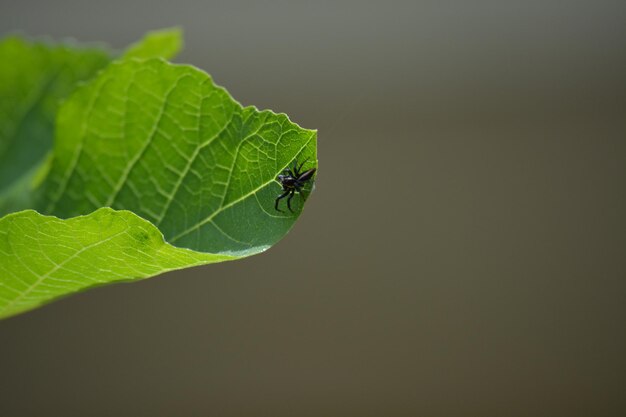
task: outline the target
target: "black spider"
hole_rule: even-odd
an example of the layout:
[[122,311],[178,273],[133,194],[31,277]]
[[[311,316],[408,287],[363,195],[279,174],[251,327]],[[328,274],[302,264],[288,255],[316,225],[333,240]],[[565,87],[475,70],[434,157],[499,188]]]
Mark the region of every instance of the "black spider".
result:
[[298,162],[295,162],[293,169],[287,168],[282,171],[284,172],[276,177],[282,186],[283,193],[278,196],[275,201],[275,209],[280,212],[284,212],[278,208],[279,201],[283,198],[289,196],[287,200],[287,206],[292,213],[293,211],[290,205],[291,200],[296,192],[301,193],[302,189],[305,185],[313,176],[316,171],[315,167],[304,172],[300,172],[306,160],[298,166]]

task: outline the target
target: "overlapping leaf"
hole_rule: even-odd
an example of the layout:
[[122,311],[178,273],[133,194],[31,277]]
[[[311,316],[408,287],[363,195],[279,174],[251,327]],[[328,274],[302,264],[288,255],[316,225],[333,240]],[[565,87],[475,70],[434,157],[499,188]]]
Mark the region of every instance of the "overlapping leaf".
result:
[[110,61],[108,52],[97,48],[78,47],[70,44],[53,45],[40,42],[29,42],[17,36],[11,36],[0,42],[0,58],[3,62],[0,66],[0,215],[11,211],[29,206],[31,196],[28,190],[28,186],[36,170],[52,146],[54,122],[59,101],[73,90],[77,82],[91,77]]
[[[70,40],[60,44],[43,41],[31,41],[18,36],[10,36],[0,41],[0,144],[0,215],[26,208],[32,208],[32,188],[35,178],[52,146],[55,120],[59,105],[75,88],[77,83],[88,80],[111,61],[114,53],[102,45],[82,46]],[[124,57],[152,58],[157,57],[169,58],[175,55],[181,47],[182,39],[181,30],[175,28],[151,32],[125,52]]]

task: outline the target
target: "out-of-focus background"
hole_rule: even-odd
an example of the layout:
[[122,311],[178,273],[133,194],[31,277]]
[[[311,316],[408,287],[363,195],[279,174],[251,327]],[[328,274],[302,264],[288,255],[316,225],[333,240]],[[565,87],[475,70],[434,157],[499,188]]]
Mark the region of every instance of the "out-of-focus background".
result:
[[623,416],[626,406],[626,1],[315,2],[3,0],[0,6],[0,33],[18,30],[30,35],[107,42],[120,50],[150,30],[179,24],[185,31],[186,50],[175,60],[205,69],[240,102],[287,113],[301,126],[319,129],[319,174],[316,188],[299,222],[287,237],[267,253],[240,261],[170,273],[144,282],[95,289],[0,323],[0,416],[46,416]]

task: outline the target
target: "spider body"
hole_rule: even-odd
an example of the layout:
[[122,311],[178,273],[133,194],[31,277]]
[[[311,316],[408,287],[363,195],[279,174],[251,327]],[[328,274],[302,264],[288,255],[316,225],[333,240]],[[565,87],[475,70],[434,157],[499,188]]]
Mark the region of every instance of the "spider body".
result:
[[282,174],[278,175],[277,179],[281,184],[283,191],[275,200],[275,209],[280,212],[284,212],[278,208],[280,199],[287,197],[287,206],[290,211],[293,212],[290,203],[296,192],[301,193],[302,189],[308,181],[310,181],[316,171],[316,168],[314,168],[301,172],[302,167],[306,161],[306,160],[298,166],[297,161],[294,165],[293,169],[288,168],[284,170]]

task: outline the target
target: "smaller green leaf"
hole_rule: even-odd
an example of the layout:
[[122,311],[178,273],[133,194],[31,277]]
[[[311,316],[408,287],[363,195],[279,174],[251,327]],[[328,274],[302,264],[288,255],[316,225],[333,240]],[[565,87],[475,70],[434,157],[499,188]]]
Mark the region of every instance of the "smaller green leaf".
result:
[[229,255],[200,253],[166,244],[160,231],[149,222],[128,211],[116,211],[109,208],[102,208],[88,215],[64,220],[51,216],[44,216],[34,211],[29,210],[11,214],[0,219],[0,310],[0,318],[11,316],[51,301],[58,297],[107,283],[137,280],[180,268],[237,259]]
[[182,36],[182,32],[180,28],[170,28],[161,30],[148,32],[143,39],[127,48],[123,58],[138,58],[143,59],[156,58],[160,57],[166,59],[170,59],[177,55],[181,49],[183,43]]
[[[88,80],[109,63],[112,55],[108,48],[100,46],[82,46],[72,42],[54,43],[28,40],[18,36],[10,36],[0,41],[0,96],[0,215],[28,208],[33,208],[33,181],[52,146],[54,123],[59,103],[71,93],[78,82]],[[182,32],[177,27],[148,33],[143,39],[128,48],[123,57],[131,58],[170,58],[176,55],[182,46]]]
[[110,58],[108,52],[94,47],[83,47],[68,43],[55,45],[45,42],[31,42],[16,36],[11,36],[0,41],[0,123],[0,215],[15,209],[29,207],[31,200],[29,184],[38,166],[51,148],[54,122],[59,102],[71,92],[77,82],[89,78],[108,63]]

